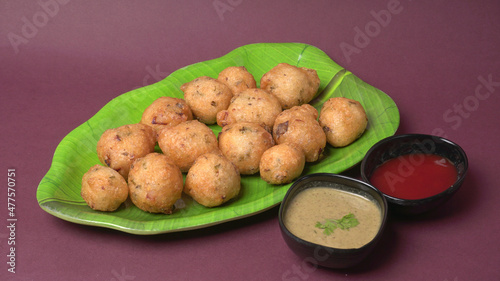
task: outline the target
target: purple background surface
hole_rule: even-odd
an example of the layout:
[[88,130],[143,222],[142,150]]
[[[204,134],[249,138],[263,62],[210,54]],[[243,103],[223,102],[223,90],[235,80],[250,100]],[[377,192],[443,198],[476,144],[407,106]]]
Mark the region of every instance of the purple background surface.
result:
[[[375,280],[430,280],[441,281],[498,280],[500,273],[500,228],[497,204],[500,199],[498,186],[499,132],[497,111],[500,103],[500,1],[413,1],[409,0],[345,1],[245,1],[241,0],[173,1],[98,1],[41,0],[37,1],[2,1],[0,12],[0,111],[1,117],[0,160],[0,280]],[[348,270],[333,270],[312,267],[288,249],[280,234],[276,208],[249,218],[194,231],[152,236],[135,236],[117,231],[74,224],[54,217],[39,208],[36,198],[36,187],[49,168],[55,148],[65,135],[91,117],[110,100],[135,88],[154,83],[176,70],[190,64],[219,57],[242,45],[260,42],[299,42],[313,45],[325,51],[330,57],[365,81],[390,95],[399,107],[402,122],[397,133],[422,133],[443,135],[462,146],[468,154],[470,167],[468,176],[461,190],[437,211],[417,219],[405,219],[391,216],[382,241],[362,265]],[[16,274],[8,272],[9,239],[7,200],[7,172],[9,168],[16,168]]]

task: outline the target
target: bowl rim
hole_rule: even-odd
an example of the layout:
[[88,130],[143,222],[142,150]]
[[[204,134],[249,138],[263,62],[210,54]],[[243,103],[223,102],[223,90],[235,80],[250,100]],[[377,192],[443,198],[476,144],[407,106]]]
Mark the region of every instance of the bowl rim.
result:
[[[333,173],[314,173],[305,175],[297,179],[288,190],[283,199],[280,205],[278,215],[278,219],[281,230],[285,232],[290,237],[292,237],[299,242],[299,243],[308,247],[319,247],[328,249],[328,252],[335,253],[345,253],[343,254],[361,252],[368,248],[372,247],[377,242],[384,231],[387,220],[389,210],[387,201],[382,192],[381,192],[369,183],[357,179],[342,175]],[[303,239],[300,237],[294,234],[286,227],[283,217],[285,206],[287,201],[296,188],[304,181],[315,177],[340,178],[349,181],[351,181],[371,189],[379,196],[383,206],[379,206],[381,211],[381,223],[375,236],[369,242],[358,248],[336,248],[311,242]],[[356,187],[349,186],[353,188],[358,188]],[[296,193],[302,192],[300,191]]]
[[463,173],[456,179],[454,183],[445,190],[432,196],[418,199],[406,199],[392,196],[380,191],[389,202],[401,205],[419,205],[426,202],[437,200],[447,195],[455,192],[462,184],[466,176],[468,168],[468,158],[466,153],[462,147],[456,143],[446,138],[434,135],[413,133],[408,134],[394,135],[383,139],[374,144],[367,152],[360,165],[360,173],[363,180],[371,185],[372,185],[368,177],[365,173],[365,169],[366,163],[373,152],[375,150],[382,145],[400,139],[410,139],[427,138],[431,139],[434,143],[438,140],[451,146],[458,151],[463,159],[464,166]]

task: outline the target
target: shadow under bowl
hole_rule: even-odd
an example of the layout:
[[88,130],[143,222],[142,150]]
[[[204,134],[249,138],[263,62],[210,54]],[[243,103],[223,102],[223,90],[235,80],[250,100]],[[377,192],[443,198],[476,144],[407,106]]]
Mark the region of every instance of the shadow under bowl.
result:
[[412,154],[432,154],[447,158],[455,167],[457,171],[457,177],[455,182],[444,191],[428,197],[420,199],[405,199],[392,196],[382,192],[388,203],[389,207],[392,212],[404,215],[418,215],[430,211],[434,209],[448,200],[454,195],[461,186],[465,178],[468,167],[468,160],[465,152],[459,145],[449,140],[436,136],[421,134],[407,134],[392,136],[384,139],[375,144],[366,154],[361,163],[361,177],[366,183],[373,184],[370,180],[375,170],[388,160],[396,158],[403,155]]
[[[332,268],[346,268],[354,266],[359,263],[369,255],[381,238],[386,223],[387,215],[387,203],[381,192],[372,186],[362,181],[348,177],[340,175],[328,173],[318,173],[304,176],[295,181],[286,194],[280,206],[278,218],[281,231],[284,240],[291,250],[305,261],[325,267]],[[334,188],[367,198],[376,204],[380,212],[381,218],[381,223],[375,237],[369,242],[358,248],[351,248],[347,249],[339,248],[335,248],[307,241],[302,238],[295,235],[287,228],[285,221],[285,216],[290,204],[297,194],[309,188],[315,187],[323,187]]]

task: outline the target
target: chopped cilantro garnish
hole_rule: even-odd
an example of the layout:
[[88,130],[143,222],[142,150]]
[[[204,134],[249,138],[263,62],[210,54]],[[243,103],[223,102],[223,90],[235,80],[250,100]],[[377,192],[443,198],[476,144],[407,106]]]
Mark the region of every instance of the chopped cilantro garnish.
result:
[[349,213],[350,214],[346,215],[342,218],[337,220],[335,219],[326,219],[324,223],[322,223],[318,221],[315,226],[315,227],[325,230],[322,232],[326,235],[329,235],[333,233],[335,229],[348,230],[353,227],[357,226],[360,222],[355,218],[355,214]]

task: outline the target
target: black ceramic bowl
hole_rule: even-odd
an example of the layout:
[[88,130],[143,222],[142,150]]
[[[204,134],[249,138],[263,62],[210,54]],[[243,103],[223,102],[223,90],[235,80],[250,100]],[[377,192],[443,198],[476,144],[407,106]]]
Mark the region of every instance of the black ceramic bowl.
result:
[[383,193],[387,201],[392,212],[407,215],[416,215],[424,213],[433,209],[440,205],[452,197],[463,183],[468,167],[468,160],[465,152],[460,146],[449,140],[436,136],[420,134],[408,134],[404,135],[397,135],[386,138],[375,144],[366,154],[361,164],[361,176],[364,181],[371,184],[370,178],[377,167],[389,160],[402,155],[419,153],[432,154],[438,155],[447,158],[453,163],[457,170],[457,177],[455,183],[442,192],[426,198],[414,200],[397,198]]
[[[306,262],[329,268],[345,268],[354,266],[363,260],[373,249],[380,239],[385,226],[387,215],[387,203],[381,192],[372,186],[362,181],[344,176],[327,173],[319,173],[303,176],[295,181],[286,194],[279,209],[279,223],[282,235],[286,243],[292,251]],[[297,194],[308,188],[321,186],[324,187],[338,188],[341,184],[342,190],[371,199],[380,208],[381,220],[381,224],[375,237],[369,242],[360,248],[344,249],[334,248],[306,241],[290,232],[284,221],[284,217],[291,201]]]

